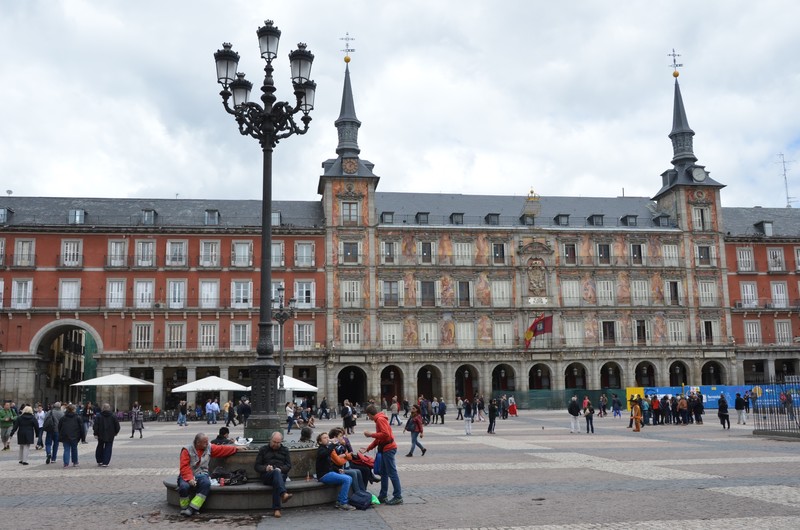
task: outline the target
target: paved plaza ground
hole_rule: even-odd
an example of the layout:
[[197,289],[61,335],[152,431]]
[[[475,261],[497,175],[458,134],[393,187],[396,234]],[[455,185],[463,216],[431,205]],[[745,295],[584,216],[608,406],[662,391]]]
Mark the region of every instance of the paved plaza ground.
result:
[[[462,422],[449,415],[446,424],[427,427],[422,442],[429,448],[426,456],[403,457],[410,445],[409,436],[394,432],[399,443],[398,460],[405,505],[381,506],[365,511],[342,512],[330,506],[297,508],[287,504],[279,521],[264,513],[203,513],[188,522],[167,504],[162,480],[176,475],[179,448],[191,441],[196,432],[215,433],[220,424],[191,423],[186,429],[170,423],[146,423],[143,439],[130,439],[129,424],[124,424],[109,468],[97,468],[94,458],[94,442],[80,446],[80,467],[64,469],[60,461],[46,466],[44,451],[32,451],[29,467],[19,465],[15,441],[11,451],[0,453],[1,505],[3,528],[67,527],[72,528],[182,527],[215,526],[231,528],[460,529],[723,529],[800,529],[800,442],[753,437],[749,426],[734,425],[724,432],[712,413],[703,425],[646,427],[640,434],[627,429],[628,419],[595,418],[595,434],[570,434],[567,412],[525,410],[518,417],[498,421],[495,436],[486,434],[486,423],[473,423],[473,436],[465,436]],[[366,444],[362,431],[373,424],[359,419],[358,432],[350,439],[357,448]],[[339,422],[318,422],[326,430]],[[242,434],[241,427],[232,429],[234,436]]]

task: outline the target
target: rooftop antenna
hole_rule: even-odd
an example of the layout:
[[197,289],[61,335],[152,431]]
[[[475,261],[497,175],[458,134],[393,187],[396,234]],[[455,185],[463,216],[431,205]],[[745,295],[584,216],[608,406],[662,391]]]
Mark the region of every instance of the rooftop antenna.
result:
[[355,52],[355,49],[350,47],[350,42],[355,40],[355,38],[349,36],[349,32],[346,32],[346,36],[339,39],[345,41],[345,49],[340,50],[346,54],[344,59],[345,63],[350,63],[350,53]]
[[786,161],[783,153],[779,153],[778,156],[780,158],[780,162],[782,166],[783,176],[785,188],[786,200],[786,208],[792,208],[791,203],[796,202],[796,198],[789,196],[788,182],[787,175],[787,161]]
[[177,200],[179,196],[179,193],[175,193],[175,199]]
[[9,195],[7,196],[11,196],[13,194],[13,190],[9,189],[7,189],[6,192]]

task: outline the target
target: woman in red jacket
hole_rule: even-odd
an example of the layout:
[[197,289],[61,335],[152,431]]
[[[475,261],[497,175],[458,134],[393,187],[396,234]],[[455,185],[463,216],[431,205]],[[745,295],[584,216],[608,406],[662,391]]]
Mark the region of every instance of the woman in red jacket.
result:
[[408,454],[405,455],[408,457],[413,457],[413,452],[418,445],[422,452],[422,456],[424,456],[426,452],[426,448],[417,439],[424,437],[423,430],[423,422],[419,406],[415,404],[411,409],[411,416],[407,421],[406,425],[403,432],[407,431],[411,433],[411,448]]

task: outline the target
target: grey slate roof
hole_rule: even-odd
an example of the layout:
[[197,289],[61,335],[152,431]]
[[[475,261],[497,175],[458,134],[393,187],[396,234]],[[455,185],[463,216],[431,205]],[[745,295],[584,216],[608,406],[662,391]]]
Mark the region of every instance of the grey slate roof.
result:
[[[66,226],[70,210],[81,209],[86,212],[83,225],[94,226],[141,226],[142,210],[151,209],[156,211],[155,226],[172,227],[205,227],[205,210],[219,210],[219,227],[261,227],[261,200],[167,199],[97,198],[17,197],[0,197],[0,208],[10,208],[13,212],[5,225],[16,226]],[[324,226],[324,215],[321,201],[273,201],[273,212],[281,212],[281,225],[310,228]]]
[[763,230],[756,225],[764,221],[771,221],[773,225],[773,237],[794,238],[800,238],[800,209],[784,208],[771,208],[751,207],[747,208],[737,207],[723,207],[722,211],[725,236],[733,237],[764,236]]

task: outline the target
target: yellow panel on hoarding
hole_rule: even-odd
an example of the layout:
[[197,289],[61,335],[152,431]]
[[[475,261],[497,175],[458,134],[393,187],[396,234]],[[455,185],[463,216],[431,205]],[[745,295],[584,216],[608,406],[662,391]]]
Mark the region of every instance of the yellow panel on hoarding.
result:
[[626,387],[626,396],[627,396],[625,404],[626,408],[629,409],[629,403],[631,399],[636,396],[643,397],[644,393],[644,387]]

